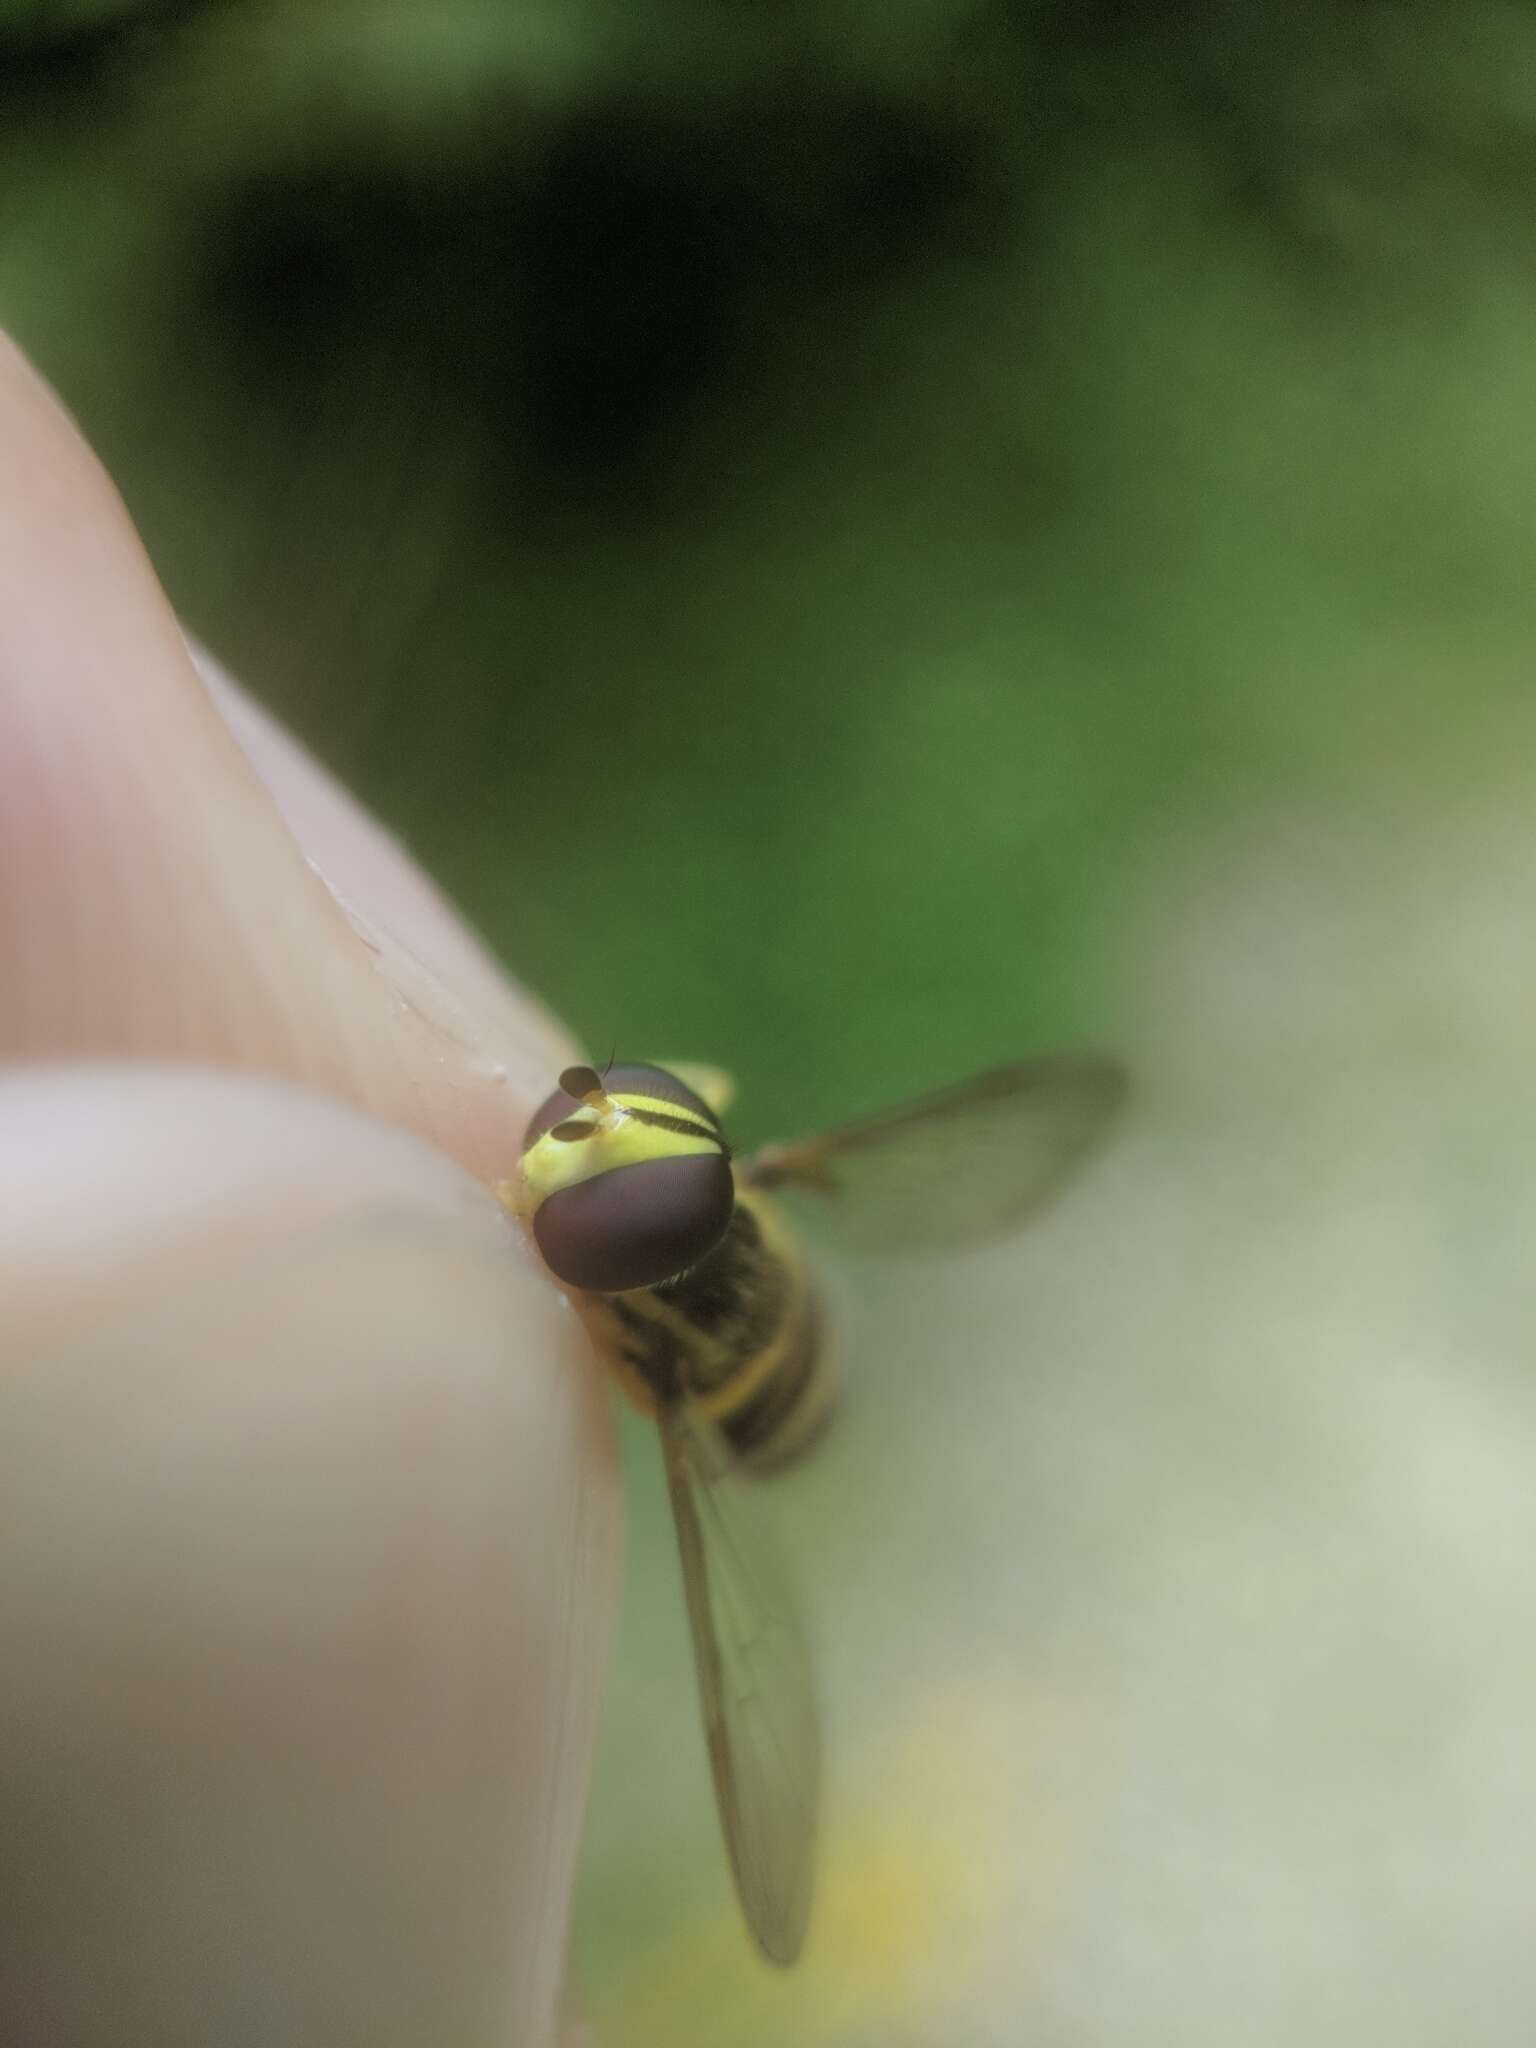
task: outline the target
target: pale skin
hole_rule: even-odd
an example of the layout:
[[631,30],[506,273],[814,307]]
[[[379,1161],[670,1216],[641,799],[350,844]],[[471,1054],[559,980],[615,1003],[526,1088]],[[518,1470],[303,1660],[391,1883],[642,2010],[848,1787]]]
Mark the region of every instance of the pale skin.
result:
[[606,1396],[576,1321],[487,1188],[515,1165],[523,1122],[577,1048],[496,966],[408,858],[280,731],[217,677],[203,681],[113,489],[55,400],[14,350],[0,343],[0,1926],[0,2038],[47,2048],[179,2041],[533,2048],[576,2039],[560,1992],[566,1918],[617,1573],[619,1489]]

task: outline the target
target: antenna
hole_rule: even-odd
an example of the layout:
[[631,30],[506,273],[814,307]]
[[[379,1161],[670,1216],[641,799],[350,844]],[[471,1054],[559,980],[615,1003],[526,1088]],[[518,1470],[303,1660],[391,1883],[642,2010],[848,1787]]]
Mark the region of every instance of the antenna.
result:
[[567,1068],[559,1075],[559,1085],[562,1090],[603,1114],[610,1114],[616,1108],[605,1091],[602,1080],[591,1066],[579,1065]]

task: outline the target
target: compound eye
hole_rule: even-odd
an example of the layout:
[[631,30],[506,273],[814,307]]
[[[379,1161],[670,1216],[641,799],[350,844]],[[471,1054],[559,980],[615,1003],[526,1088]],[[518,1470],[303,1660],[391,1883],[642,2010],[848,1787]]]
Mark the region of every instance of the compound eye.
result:
[[540,1252],[557,1278],[584,1291],[614,1293],[655,1285],[701,1260],[723,1237],[736,1205],[729,1150],[715,1113],[677,1076],[662,1068],[639,1064],[611,1065],[600,1075],[590,1067],[569,1067],[529,1124],[524,1144],[523,1171],[527,1216]]
[[533,1216],[532,1229],[541,1254],[557,1278],[581,1290],[609,1293],[654,1285],[698,1262],[721,1240],[734,1209],[734,1183],[725,1153],[713,1150],[652,1159],[603,1171],[547,1195]]

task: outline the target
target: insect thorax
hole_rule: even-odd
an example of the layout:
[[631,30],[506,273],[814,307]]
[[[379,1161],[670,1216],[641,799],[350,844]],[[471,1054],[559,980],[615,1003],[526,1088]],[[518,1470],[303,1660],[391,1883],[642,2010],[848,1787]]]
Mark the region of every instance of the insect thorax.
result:
[[723,1240],[695,1266],[655,1287],[584,1299],[583,1314],[637,1405],[653,1410],[686,1401],[694,1412],[712,1422],[738,1457],[749,1462],[775,1462],[800,1448],[808,1409],[825,1407],[819,1319],[803,1260],[766,1201],[742,1191]]

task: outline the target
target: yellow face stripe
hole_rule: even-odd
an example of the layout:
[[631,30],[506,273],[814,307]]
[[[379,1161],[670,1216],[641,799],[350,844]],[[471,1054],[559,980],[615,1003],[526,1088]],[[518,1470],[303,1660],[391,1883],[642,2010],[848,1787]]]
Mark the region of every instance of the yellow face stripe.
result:
[[[592,1134],[583,1138],[558,1138],[548,1131],[522,1156],[520,1212],[530,1217],[550,1195],[611,1170],[676,1157],[720,1153],[724,1148],[719,1132],[706,1118],[671,1100],[627,1092],[610,1096],[615,1112],[602,1113],[588,1104],[577,1107],[558,1129],[583,1124]],[[661,1123],[647,1121],[652,1116],[666,1119]]]

